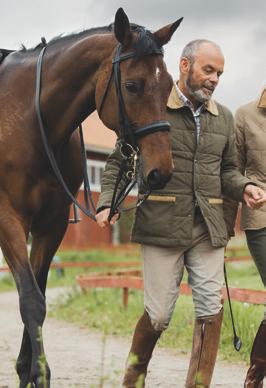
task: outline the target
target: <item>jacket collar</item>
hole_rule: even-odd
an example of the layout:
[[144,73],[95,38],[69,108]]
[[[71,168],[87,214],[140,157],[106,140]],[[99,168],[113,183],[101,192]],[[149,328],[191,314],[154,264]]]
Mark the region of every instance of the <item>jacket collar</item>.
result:
[[[184,105],[177,93],[175,86],[173,86],[167,103],[167,107],[171,109],[179,109],[183,107]],[[204,105],[206,106],[206,110],[210,112],[212,114],[216,116],[220,115],[219,114],[217,105],[214,100],[210,100]]]
[[258,108],[266,108],[266,86],[263,91],[262,92],[262,93],[258,102]]

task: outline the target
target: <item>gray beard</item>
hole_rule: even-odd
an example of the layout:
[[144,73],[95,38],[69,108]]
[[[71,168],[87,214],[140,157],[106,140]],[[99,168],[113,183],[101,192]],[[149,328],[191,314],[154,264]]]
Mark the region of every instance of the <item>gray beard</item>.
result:
[[190,79],[188,78],[189,79],[185,80],[185,83],[189,93],[195,100],[201,103],[205,103],[211,99],[211,95],[205,94],[201,89],[193,90],[193,89],[190,83]]

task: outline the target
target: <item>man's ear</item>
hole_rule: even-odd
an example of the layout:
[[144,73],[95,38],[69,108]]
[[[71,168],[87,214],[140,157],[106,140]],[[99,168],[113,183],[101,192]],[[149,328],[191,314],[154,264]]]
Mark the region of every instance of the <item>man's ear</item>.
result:
[[114,33],[117,40],[124,46],[128,45],[130,42],[132,37],[129,20],[126,14],[122,8],[119,8],[116,13],[115,17],[114,28]]
[[190,71],[191,67],[191,62],[187,59],[189,58],[183,57],[180,59],[180,63],[179,65],[180,71],[181,73],[186,74]]

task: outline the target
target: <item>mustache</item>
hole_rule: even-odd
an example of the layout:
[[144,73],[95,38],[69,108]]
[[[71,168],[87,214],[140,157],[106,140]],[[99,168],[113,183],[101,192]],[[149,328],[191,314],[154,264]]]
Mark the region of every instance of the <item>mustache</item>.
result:
[[204,87],[213,92],[215,90],[215,86],[214,86],[211,84],[207,82],[203,84],[203,88]]

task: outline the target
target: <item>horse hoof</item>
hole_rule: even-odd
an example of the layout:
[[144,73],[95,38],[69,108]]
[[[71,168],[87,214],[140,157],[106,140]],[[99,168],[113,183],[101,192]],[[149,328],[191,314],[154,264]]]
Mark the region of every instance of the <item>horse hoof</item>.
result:
[[22,379],[24,378],[20,379],[20,381],[19,388],[34,388],[32,384],[28,378],[26,379]]
[[43,375],[42,377],[38,377],[32,384],[30,388],[50,388],[50,379],[49,381],[45,379],[44,379]]

